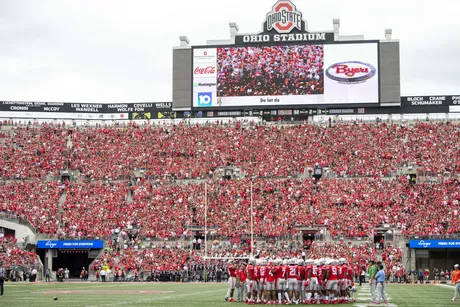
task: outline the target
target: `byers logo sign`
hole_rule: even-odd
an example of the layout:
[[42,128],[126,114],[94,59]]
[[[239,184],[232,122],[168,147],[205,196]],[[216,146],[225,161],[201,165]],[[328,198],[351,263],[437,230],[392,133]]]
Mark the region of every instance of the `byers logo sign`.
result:
[[280,33],[280,34],[289,33],[295,28],[302,32],[302,13],[296,9],[295,5],[291,1],[281,0],[276,3],[273,7],[272,11],[268,13],[267,12],[266,21],[267,30],[270,31],[273,29]]
[[326,76],[330,79],[334,80],[340,83],[360,83],[365,81],[375,76],[376,74],[376,69],[373,65],[366,63],[358,61],[349,61],[347,62],[342,62],[334,64],[327,68],[326,72]]

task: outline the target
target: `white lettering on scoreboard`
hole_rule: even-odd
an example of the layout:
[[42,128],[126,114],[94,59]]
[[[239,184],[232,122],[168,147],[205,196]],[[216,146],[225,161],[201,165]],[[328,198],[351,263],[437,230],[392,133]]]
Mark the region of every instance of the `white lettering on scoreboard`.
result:
[[263,35],[247,35],[243,36],[243,43],[255,43],[272,42],[270,41],[277,42],[298,42],[321,41],[326,41],[326,33],[299,33],[297,34],[276,34],[272,36],[267,34]]
[[442,105],[444,104],[446,100],[446,96],[432,96],[428,97],[428,100],[425,100],[425,97],[419,96],[416,96],[412,97],[408,97],[407,99],[411,106],[431,106]]

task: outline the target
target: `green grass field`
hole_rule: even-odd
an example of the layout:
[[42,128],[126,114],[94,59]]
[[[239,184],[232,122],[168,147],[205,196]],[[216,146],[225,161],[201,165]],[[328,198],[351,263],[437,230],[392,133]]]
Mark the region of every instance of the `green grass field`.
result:
[[[100,307],[107,306],[179,306],[183,307],[190,306],[213,306],[246,305],[235,303],[228,303],[223,300],[228,286],[224,283],[220,284],[202,284],[150,283],[51,283],[36,283],[32,284],[26,283],[6,283],[5,288],[5,295],[0,298],[0,306],[10,307],[17,306],[36,306],[40,307],[57,306],[63,306],[67,307],[80,306]],[[460,300],[456,302],[450,302],[454,291],[453,287],[432,285],[389,285],[386,291],[390,300],[390,307],[429,306],[435,307],[454,306],[460,306]],[[357,302],[347,306],[364,307],[370,306],[370,297],[369,286],[358,287]],[[52,298],[58,297],[57,302]]]

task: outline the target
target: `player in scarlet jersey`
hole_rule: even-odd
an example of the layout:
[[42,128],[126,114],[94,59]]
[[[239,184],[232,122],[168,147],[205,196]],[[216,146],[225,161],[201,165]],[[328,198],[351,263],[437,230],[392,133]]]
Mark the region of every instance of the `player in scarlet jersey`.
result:
[[285,260],[277,259],[275,263],[279,264],[278,265],[279,270],[277,270],[277,274],[276,286],[278,298],[278,304],[282,303],[283,296],[285,298],[286,302],[290,304],[291,303],[289,297],[287,290],[287,280],[286,282],[287,274],[287,268],[288,270],[287,261]]
[[246,301],[247,303],[247,288],[246,283],[247,281],[246,264],[245,262],[241,262],[239,266],[237,277],[238,283],[238,300],[239,302]]
[[338,303],[343,303],[346,299],[348,302],[348,298],[346,294],[346,277],[348,273],[348,268],[345,264],[346,260],[344,258],[340,258],[338,261],[338,267],[337,265],[338,273]]
[[247,282],[246,280],[247,291],[247,295],[248,297],[247,302],[248,304],[252,304],[254,303],[253,298],[257,297],[253,294],[254,287],[254,283],[255,285],[257,283],[255,273],[255,266],[256,260],[253,258],[249,258],[249,263],[246,268]]
[[337,267],[338,261],[334,259],[325,264],[327,265],[326,270],[326,281],[325,279],[327,292],[326,297],[326,304],[329,301],[333,303],[337,303],[336,302],[338,287],[338,269]]
[[268,273],[266,279],[266,287],[265,285],[266,293],[266,299],[268,302],[268,304],[274,305],[276,301],[276,296],[275,285],[277,273],[280,269],[276,266],[274,264],[271,260],[268,266],[267,265]]
[[265,259],[260,260],[260,265],[258,268],[258,279],[259,277],[258,286],[258,302],[264,302],[265,298],[266,298],[265,287],[266,279],[268,274],[268,270],[267,263]]
[[229,282],[229,288],[227,292],[227,294],[225,298],[226,301],[232,302],[234,301],[233,297],[234,291],[236,284],[236,276],[237,268],[233,260],[229,260],[229,265],[227,269],[227,270],[229,277],[228,284]]
[[[315,261],[312,259],[307,259],[306,262],[306,266],[305,277],[309,282],[308,287],[306,290],[306,304],[315,303],[317,302],[318,298],[319,285],[318,282],[318,269],[319,261]],[[313,301],[312,299],[313,296]]]
[[288,291],[289,297],[291,302],[296,301],[296,294],[298,290],[297,287],[298,283],[297,282],[297,278],[299,274],[299,272],[298,268],[296,264],[296,259],[289,259],[288,261],[287,274],[287,279]]
[[351,265],[350,266],[348,262],[344,263],[347,265],[348,269],[348,273],[346,278],[346,282],[347,286],[346,293],[349,298],[350,301],[352,302],[356,301],[354,299],[354,291],[351,291],[352,288],[353,290],[354,285],[354,281],[353,283],[354,277],[354,272]]
[[255,278],[254,283],[252,288],[253,290],[253,299],[256,304],[260,304],[261,300],[260,302],[259,292],[260,274],[261,259],[257,259],[256,261],[256,265],[254,269],[254,274]]
[[321,265],[318,269],[318,276],[320,288],[321,300],[319,301],[324,302],[326,301],[327,294],[326,281],[327,283],[326,277],[327,279],[326,260],[327,259],[322,258],[321,260],[320,258]]
[[303,303],[305,299],[305,270],[304,263],[303,259],[298,259],[297,262],[298,272],[297,281],[297,289],[296,296],[299,303]]

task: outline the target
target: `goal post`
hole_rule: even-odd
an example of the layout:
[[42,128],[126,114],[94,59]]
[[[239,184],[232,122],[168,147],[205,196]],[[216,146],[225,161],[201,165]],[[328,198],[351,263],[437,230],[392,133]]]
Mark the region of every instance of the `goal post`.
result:
[[[204,240],[205,244],[204,249],[204,257],[202,258],[208,259],[206,258],[211,258],[213,257],[208,257],[208,247],[207,234],[208,230],[207,223],[207,216],[208,214],[207,209],[208,187],[207,183],[205,181],[204,183],[204,209],[205,213],[204,220]],[[251,180],[250,193],[250,229],[251,247],[250,256],[253,257],[254,253],[254,222],[253,199],[253,180]],[[248,260],[249,257],[244,258]]]

